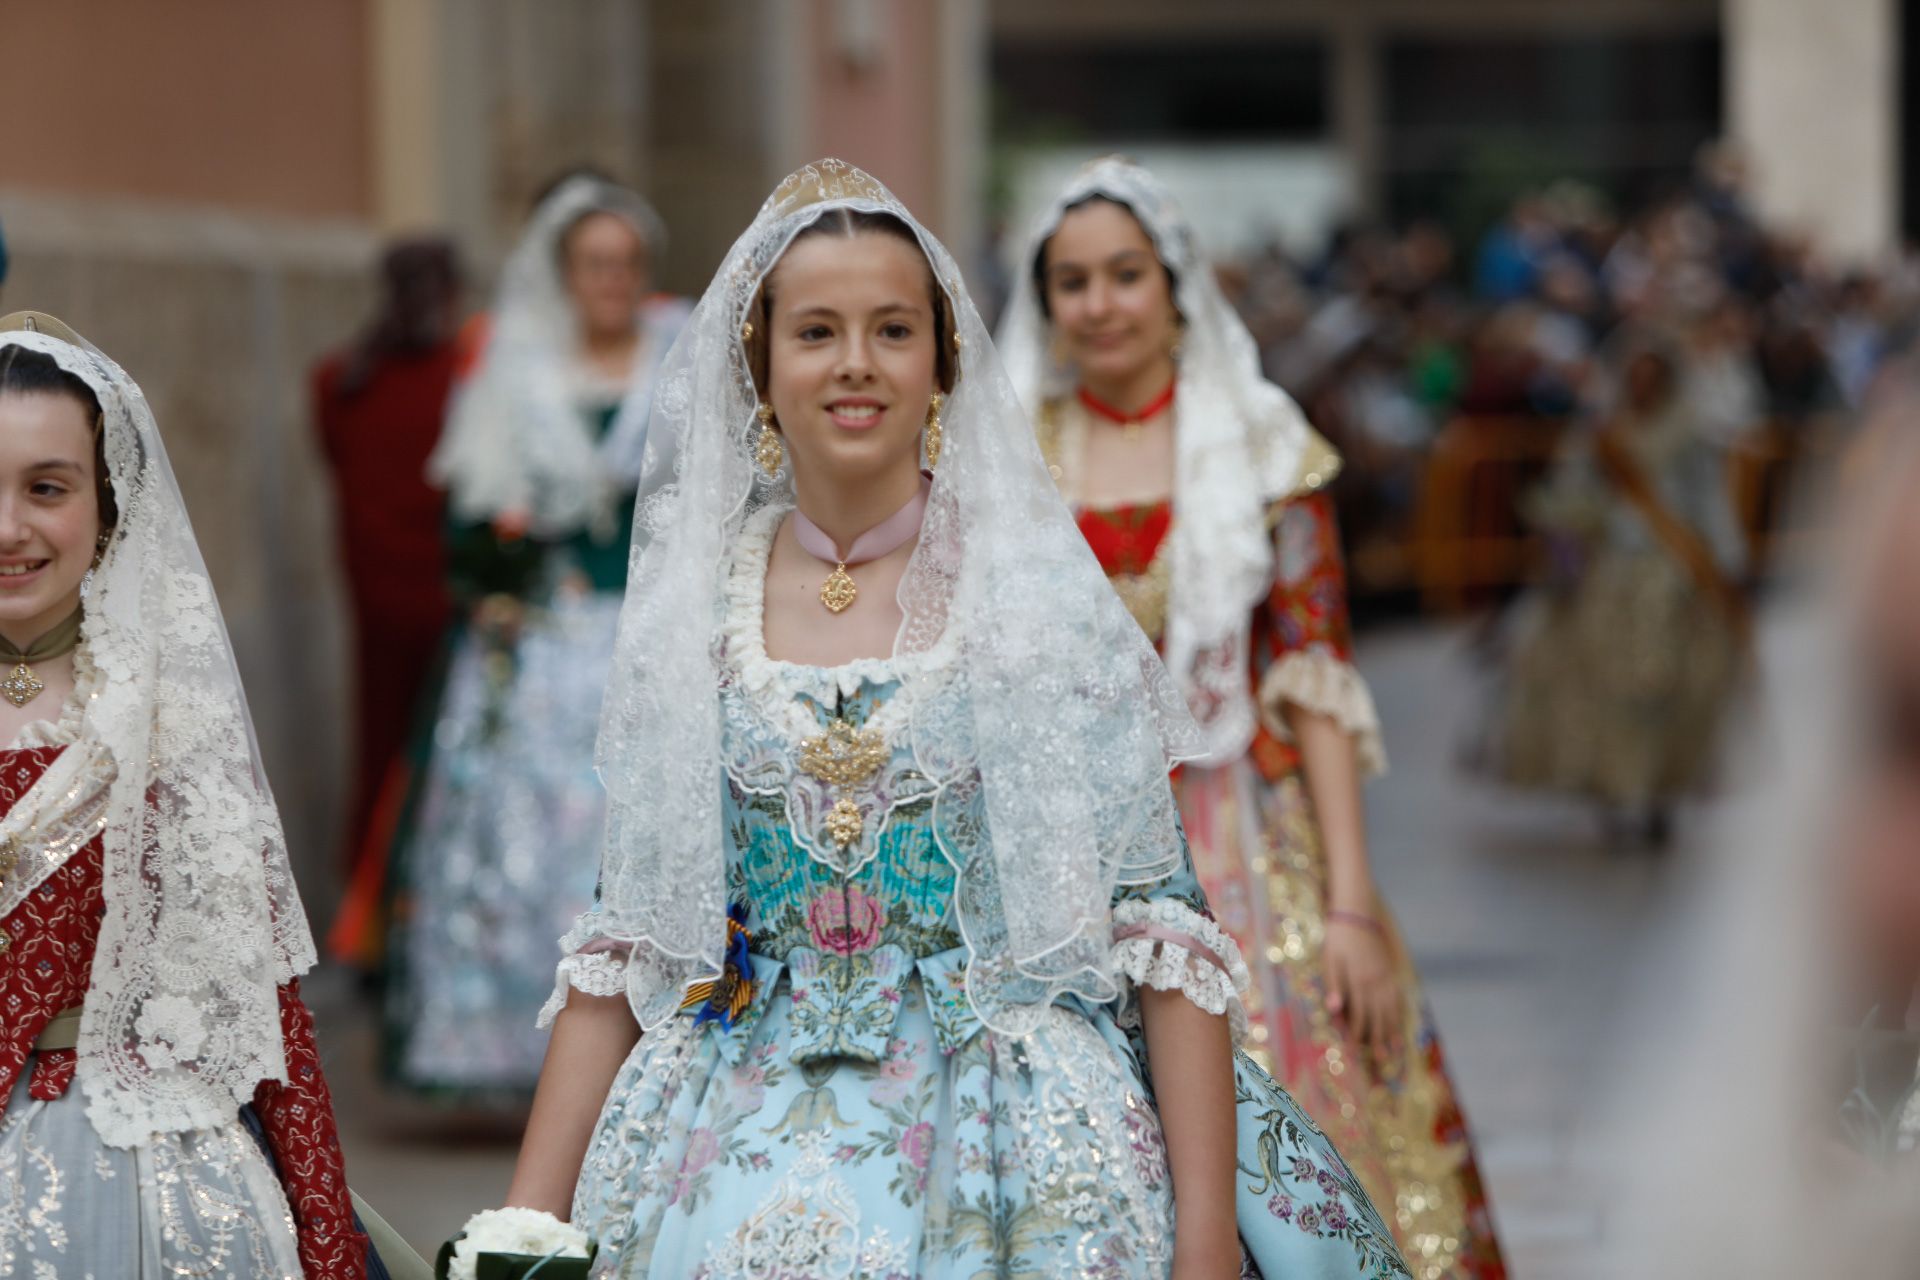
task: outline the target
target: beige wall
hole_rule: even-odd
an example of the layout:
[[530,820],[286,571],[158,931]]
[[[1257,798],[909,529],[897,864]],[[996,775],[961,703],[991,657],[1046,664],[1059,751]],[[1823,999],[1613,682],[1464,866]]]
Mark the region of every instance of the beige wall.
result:
[[0,83],[17,109],[0,164],[0,207],[13,264],[0,307],[44,309],[68,320],[129,370],[152,401],[230,629],[304,892],[316,921],[325,922],[337,892],[333,863],[349,730],[342,594],[334,565],[329,488],[309,431],[304,376],[312,361],[364,323],[374,251],[368,10],[365,0],[272,4],[251,0],[71,0],[36,4],[6,0],[0,16]]
[[355,227],[248,218],[147,202],[0,192],[0,210],[14,258],[3,309],[36,308],[62,316],[129,370],[152,403],[232,636],[303,893],[317,924],[329,918],[338,889],[334,860],[349,735],[343,596],[334,562],[330,494],[308,424],[303,373],[318,354],[358,327],[366,311],[373,238]]
[[1729,131],[1746,146],[1753,165],[1755,197],[1764,217],[1807,231],[1821,247],[1847,260],[1864,261],[1893,249],[1898,235],[1898,95],[1897,10],[1892,0],[1727,0],[1725,15]]
[[930,222],[940,221],[941,183],[938,124],[940,109],[939,14],[925,0],[805,0],[810,151],[820,155],[833,154],[880,177],[905,204]]
[[[335,857],[351,727],[343,594],[335,565],[329,480],[313,443],[305,377],[314,360],[358,331],[372,303],[371,272],[380,231],[441,227],[455,231],[485,276],[523,218],[534,189],[560,167],[592,161],[631,181],[648,176],[651,3],[640,0],[0,0],[0,85],[26,102],[58,104],[11,137],[0,161],[0,209],[14,263],[1,306],[41,308],[68,319],[129,369],[153,402],[226,615],[310,913],[324,925],[338,893]],[[712,44],[705,65],[722,66],[733,49]],[[747,65],[735,98],[755,106]]]
[[0,180],[8,187],[186,202],[242,210],[325,217],[360,217],[369,212],[366,13],[363,0],[268,3],[252,0],[65,0],[54,3],[8,0],[0,17],[0,81],[16,128],[8,129]]

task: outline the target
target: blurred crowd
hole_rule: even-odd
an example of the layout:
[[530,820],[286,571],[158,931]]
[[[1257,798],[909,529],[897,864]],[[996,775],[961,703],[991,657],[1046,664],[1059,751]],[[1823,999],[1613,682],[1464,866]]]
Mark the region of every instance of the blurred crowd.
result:
[[[1795,229],[1763,224],[1752,209],[1743,157],[1728,143],[1704,149],[1688,182],[1630,209],[1619,209],[1592,187],[1566,180],[1521,195],[1475,243],[1465,243],[1437,221],[1417,220],[1396,229],[1361,222],[1339,228],[1317,256],[1297,259],[1275,248],[1225,269],[1225,282],[1254,332],[1268,376],[1290,391],[1349,461],[1341,500],[1359,590],[1391,587],[1395,557],[1371,554],[1411,538],[1429,457],[1445,433],[1491,422],[1542,434],[1535,457],[1551,453],[1551,435],[1567,425],[1607,418],[1618,402],[1626,354],[1654,345],[1670,363],[1677,410],[1715,447],[1760,460],[1777,495],[1797,466],[1828,453],[1862,403],[1886,353],[1905,347],[1920,322],[1920,255],[1869,270],[1838,271]],[[1748,514],[1758,523],[1777,518],[1777,499]]]

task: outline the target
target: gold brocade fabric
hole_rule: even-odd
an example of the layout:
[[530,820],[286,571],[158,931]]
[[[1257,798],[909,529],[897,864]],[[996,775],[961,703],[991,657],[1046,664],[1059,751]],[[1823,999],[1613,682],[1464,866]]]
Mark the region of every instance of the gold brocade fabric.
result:
[[[1326,866],[1294,745],[1262,725],[1245,755],[1220,768],[1182,767],[1173,781],[1198,877],[1217,922],[1237,940],[1250,970],[1248,1049],[1334,1141],[1384,1215],[1417,1280],[1504,1280],[1506,1273],[1465,1125],[1414,970],[1395,932],[1392,941],[1405,1000],[1402,1061],[1375,1065],[1327,1010],[1328,987],[1324,965]],[[1303,460],[1296,495],[1273,504],[1268,521],[1275,548],[1275,587],[1254,615],[1251,680],[1261,689],[1283,658],[1313,657],[1336,667],[1352,662],[1338,534],[1325,485],[1339,469],[1338,455],[1315,436]],[[1078,511],[1078,524],[1114,586],[1149,636],[1159,641],[1171,600],[1169,542],[1175,513],[1165,501]],[[1076,409],[1051,402],[1035,425],[1042,455],[1071,505],[1077,505],[1072,475],[1086,423]],[[1361,706],[1314,706],[1344,723],[1374,719],[1370,700]],[[1281,696],[1334,696],[1295,688]]]
[[1183,769],[1175,781],[1197,871],[1219,922],[1240,941],[1255,979],[1247,1003],[1252,1052],[1330,1135],[1389,1221],[1418,1280],[1504,1276],[1483,1188],[1419,980],[1394,930],[1393,941],[1405,1003],[1404,1060],[1378,1068],[1327,1011],[1324,965],[1326,867],[1311,807],[1297,774],[1268,787],[1246,760],[1220,769]]

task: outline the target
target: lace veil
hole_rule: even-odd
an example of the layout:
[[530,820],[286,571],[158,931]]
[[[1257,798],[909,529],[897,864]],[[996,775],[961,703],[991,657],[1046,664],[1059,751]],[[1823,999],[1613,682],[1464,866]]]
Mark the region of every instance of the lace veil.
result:
[[105,453],[120,517],[86,595],[82,643],[93,673],[75,753],[94,762],[105,786],[103,856],[105,908],[78,1043],[78,1069],[93,1126],[108,1145],[132,1146],[156,1134],[227,1123],[263,1080],[287,1079],[277,989],[316,960],[224,623],[151,411],[139,388],[120,367],[57,322],[27,312],[0,322],[0,344],[44,352],[91,387],[102,406]]
[[635,193],[591,176],[569,178],[541,203],[504,266],[485,348],[471,376],[457,390],[442,439],[429,464],[429,475],[447,488],[455,518],[482,522],[509,510],[529,511],[535,537],[560,537],[611,519],[616,499],[632,490],[639,474],[653,372],[685,317],[682,305],[659,299],[646,304],[632,382],[612,427],[597,440],[581,414],[574,370],[579,326],[563,282],[561,254],[565,234],[586,214],[605,211],[623,218],[641,235],[656,261],[665,244],[664,227],[651,207]]
[[1166,187],[1151,172],[1121,157],[1106,157],[1088,164],[1054,200],[1032,231],[1016,264],[1014,288],[998,344],[1015,392],[1034,415],[1048,399],[1073,391],[1075,371],[1055,358],[1031,266],[1069,208],[1091,197],[1103,196],[1125,205],[1143,226],[1176,282],[1174,301],[1185,323],[1177,372],[1175,514],[1170,534],[1171,584],[1163,653],[1205,737],[1209,759],[1226,760],[1243,754],[1256,726],[1256,711],[1247,675],[1252,611],[1271,586],[1274,555],[1265,515],[1268,504],[1293,492],[1312,431],[1291,397],[1263,376],[1253,338],[1225,298],[1197,247],[1191,226]]
[[1108,914],[1114,884],[1156,879],[1177,867],[1181,847],[1166,771],[1201,748],[1177,690],[1107,582],[1054,490],[1022,410],[951,256],[876,179],[839,161],[821,160],[784,179],[728,254],[665,363],[653,407],[635,548],[597,757],[611,799],[596,933],[637,943],[627,968],[630,1000],[644,1027],[672,1016],[685,983],[717,973],[726,936],[720,682],[730,679],[719,637],[730,548],[753,510],[791,500],[790,469],[769,484],[752,462],[756,402],[741,335],[753,298],[798,231],[834,208],[890,213],[914,231],[952,305],[960,346],[960,375],[944,410],[945,440],[919,542],[898,593],[905,614],[895,656],[952,653],[950,661],[900,662],[916,767],[937,787],[933,822],[943,852],[957,869],[956,911],[970,952],[969,997],[987,1025],[1017,1031],[1058,994],[1107,999],[1115,993]]

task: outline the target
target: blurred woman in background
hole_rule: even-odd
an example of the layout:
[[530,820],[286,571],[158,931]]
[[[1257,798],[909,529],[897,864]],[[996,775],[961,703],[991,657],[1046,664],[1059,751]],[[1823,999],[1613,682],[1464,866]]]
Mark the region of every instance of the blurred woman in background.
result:
[[357,340],[318,363],[310,379],[314,419],[323,454],[333,475],[341,562],[352,607],[355,690],[355,752],[352,796],[344,844],[349,877],[365,855],[376,799],[403,750],[418,696],[430,677],[446,631],[450,608],[445,583],[444,495],[426,476],[426,465],[439,440],[461,355],[458,333],[461,270],[452,242],[438,236],[396,240],[381,257],[379,312]]
[[1920,546],[1920,455],[1912,435],[1920,384],[1912,365],[1894,367],[1830,505],[1838,537],[1822,538],[1815,558],[1794,565],[1787,604],[1767,613],[1755,657],[1762,691],[1743,727],[1743,782],[1672,918],[1684,924],[1671,946],[1657,949],[1636,1018],[1613,1037],[1626,1060],[1607,1074],[1620,1081],[1619,1123],[1609,1126],[1609,1244],[1598,1273],[1664,1280],[1711,1274],[1784,1280],[1809,1275],[1909,1276],[1920,1253],[1920,864],[1920,594],[1911,589]]
[[1251,1047],[1334,1140],[1390,1222],[1416,1277],[1505,1275],[1466,1128],[1414,970],[1368,865],[1360,780],[1386,767],[1374,705],[1352,658],[1342,558],[1327,487],[1341,462],[1282,391],[1262,378],[1253,342],[1198,254],[1191,228],[1160,181],[1133,163],[1110,157],[1087,166],[1057,198],[1029,240],[1015,297],[998,344],[1017,391],[1036,422],[1047,463],[1108,577],[1168,663],[1206,737],[1209,757],[1176,773],[1175,792],[1205,897],[1252,966]]
[[412,778],[393,840],[386,1061],[392,1078],[409,1087],[467,1096],[525,1096],[537,1078],[546,1036],[534,1026],[556,940],[592,899],[605,809],[592,752],[621,600],[654,375],[685,316],[683,304],[650,296],[651,267],[664,238],[657,216],[639,197],[596,176],[567,178],[542,201],[507,264],[476,364],[460,388],[430,472],[449,491],[451,588],[463,616],[451,638],[443,683],[413,751]]
[[1517,612],[1510,675],[1494,734],[1495,768],[1513,784],[1585,795],[1598,801],[1615,835],[1662,847],[1669,839],[1674,800],[1709,781],[1722,719],[1737,686],[1749,625],[1742,588],[1747,546],[1730,502],[1722,453],[1698,432],[1681,392],[1676,356],[1645,337],[1629,341],[1617,355],[1618,405],[1599,429],[1574,437],[1545,486],[1531,498],[1529,516],[1548,534],[1551,576]]

